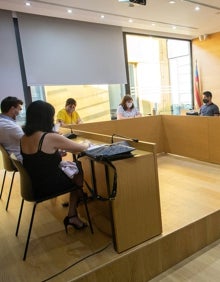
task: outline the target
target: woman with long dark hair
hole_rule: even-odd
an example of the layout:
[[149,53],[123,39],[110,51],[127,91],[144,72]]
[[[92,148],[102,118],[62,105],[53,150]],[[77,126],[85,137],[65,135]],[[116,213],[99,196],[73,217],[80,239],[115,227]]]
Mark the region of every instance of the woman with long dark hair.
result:
[[[50,104],[43,101],[35,101],[28,106],[26,114],[26,123],[23,129],[25,134],[21,139],[21,153],[23,157],[23,166],[25,167],[31,178],[33,186],[36,192],[36,197],[46,196],[50,194],[51,190],[59,192],[64,191],[73,186],[72,180],[61,170],[59,166],[62,159],[59,150],[64,150],[73,153],[77,153],[87,149],[89,145],[88,143],[79,144],[70,140],[63,136],[53,132],[55,108]],[[71,225],[77,229],[84,228],[86,225],[77,215],[76,205],[80,195],[78,195],[80,189],[77,189],[70,193],[69,208],[68,216],[64,220],[64,224],[67,231],[67,225]]]

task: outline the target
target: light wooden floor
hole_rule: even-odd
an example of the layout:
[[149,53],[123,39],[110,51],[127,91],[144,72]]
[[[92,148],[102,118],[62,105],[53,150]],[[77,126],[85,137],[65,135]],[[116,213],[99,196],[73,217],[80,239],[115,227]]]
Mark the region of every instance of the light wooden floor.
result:
[[[90,272],[119,258],[130,255],[129,261],[132,262],[131,254],[132,250],[119,254],[114,251],[111,239],[108,235],[101,232],[94,225],[94,236],[88,229],[80,231],[70,230],[68,235],[65,234],[62,221],[66,214],[66,209],[61,206],[63,199],[59,198],[54,201],[49,201],[40,205],[37,211],[26,262],[22,261],[25,240],[31,205],[26,203],[18,239],[14,235],[20,201],[19,192],[19,179],[17,174],[8,212],[4,211],[9,182],[7,182],[0,205],[0,281],[31,281],[81,281],[80,279],[86,272]],[[158,159],[160,189],[163,230],[162,237],[195,221],[219,210],[220,204],[220,166],[169,155],[160,155]],[[153,281],[219,281],[220,274],[219,265],[220,251],[219,253],[220,243],[217,242],[201,251],[199,256],[195,255],[179,264],[152,280]],[[141,275],[137,278],[129,278],[125,275],[121,275],[120,279],[109,268],[109,272],[104,274],[105,278],[103,281],[138,282],[145,282]],[[118,269],[119,272],[126,273],[127,269]],[[202,280],[201,276],[211,278],[207,280]],[[1,179],[4,171],[0,171]],[[95,280],[81,280],[85,281],[97,281]],[[141,248],[144,244],[135,248]]]
[[[212,164],[207,165],[205,162],[199,162],[170,155],[165,157],[158,158],[160,186],[161,188],[161,204],[162,210],[163,226],[169,229],[180,227],[184,222],[186,223],[189,213],[192,217],[193,221],[197,216],[199,217],[220,208],[220,166]],[[216,241],[188,258],[177,264],[149,281],[156,282],[160,281],[164,282],[179,281],[202,282],[216,282],[220,281],[220,240]],[[166,210],[169,204],[174,208],[177,214],[173,214],[173,217],[167,216]],[[176,197],[180,200],[176,201],[176,206],[173,206],[173,201]],[[177,195],[182,194],[182,200]]]

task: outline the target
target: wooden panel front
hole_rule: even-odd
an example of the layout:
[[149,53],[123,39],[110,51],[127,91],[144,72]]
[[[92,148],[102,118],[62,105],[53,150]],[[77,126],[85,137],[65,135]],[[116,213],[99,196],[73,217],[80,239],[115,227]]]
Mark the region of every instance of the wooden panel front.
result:
[[208,121],[209,127],[208,135],[209,145],[209,161],[211,162],[220,164],[220,117],[211,117],[213,118],[209,118],[209,123]]
[[215,117],[209,117],[187,116],[163,116],[163,123],[165,139],[164,140],[164,144],[165,152],[184,156],[194,158],[200,160],[206,161],[210,161],[209,158],[209,142],[208,138],[209,132],[209,124],[208,120]]
[[114,201],[111,201],[114,229],[116,251],[121,252],[153,237],[161,233],[162,231],[160,208],[159,189],[157,179],[157,174],[155,173],[156,167],[155,167],[153,154],[148,153],[134,158],[114,162],[118,175],[118,188],[117,195]]
[[162,120],[163,116],[157,115],[159,116],[149,116],[131,119],[119,120],[107,121],[103,122],[87,123],[74,126],[74,130],[86,131],[91,132],[108,135],[112,136],[112,134],[116,134],[133,138],[143,141],[155,143],[157,144],[157,152],[159,153],[164,151],[164,136]]
[[[183,116],[164,115],[162,116],[156,116],[125,120],[112,121],[78,125],[77,130],[83,130],[94,131],[93,135],[102,136],[102,142],[111,142],[111,135],[115,133],[121,135],[139,139],[139,140],[156,144],[155,151],[157,153],[164,152],[179,155],[213,163],[220,163],[220,117]],[[144,142],[130,144],[140,149]],[[106,134],[110,134],[104,137],[103,133]],[[113,141],[117,141],[116,136]]]
[[[96,200],[91,202],[89,208],[92,214],[92,220],[98,229],[111,236],[112,236],[116,251],[121,252],[139,244],[161,233],[162,229],[160,205],[159,189],[157,169],[157,164],[153,153],[135,150],[135,157],[112,162],[117,170],[117,193],[115,199],[111,201],[104,201]],[[85,173],[85,177],[89,185],[94,188],[94,183],[92,182],[91,163],[94,165],[94,178],[98,195],[108,198],[112,191],[114,171],[111,167],[103,163],[92,161],[85,156],[82,160]]]
[[165,152],[193,158],[199,160],[206,161],[212,163],[220,163],[220,117],[211,117],[189,116],[163,116],[164,137],[165,135],[164,144]]

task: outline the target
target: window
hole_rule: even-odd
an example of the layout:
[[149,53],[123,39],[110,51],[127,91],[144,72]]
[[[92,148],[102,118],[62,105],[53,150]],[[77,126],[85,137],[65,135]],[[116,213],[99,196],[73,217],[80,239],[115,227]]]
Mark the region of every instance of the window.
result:
[[126,34],[127,53],[127,57],[129,68],[129,80],[130,92],[137,104],[144,116],[145,115],[151,114],[156,111],[159,114],[181,114],[182,110],[188,109],[192,107],[192,79],[190,45],[190,41],[166,39],[147,36]]

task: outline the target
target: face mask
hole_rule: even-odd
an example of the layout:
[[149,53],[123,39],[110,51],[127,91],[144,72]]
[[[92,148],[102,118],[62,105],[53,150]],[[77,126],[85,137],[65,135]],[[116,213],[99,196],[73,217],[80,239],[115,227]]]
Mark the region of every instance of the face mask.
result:
[[131,108],[133,104],[134,103],[131,103],[127,102],[126,105],[128,108]]
[[209,102],[209,100],[205,98],[203,99],[203,103],[205,103],[205,104]]

